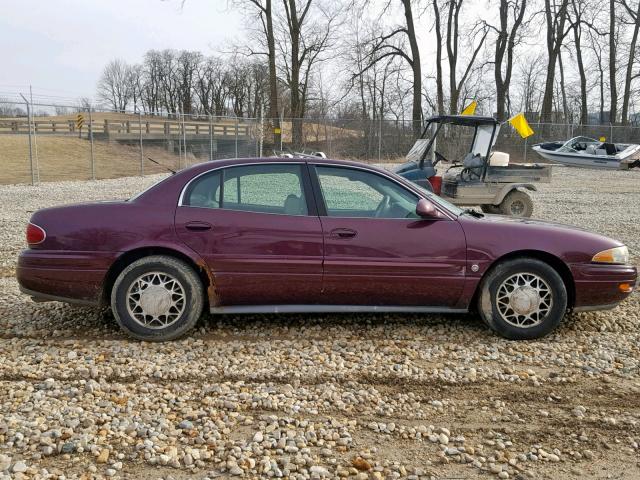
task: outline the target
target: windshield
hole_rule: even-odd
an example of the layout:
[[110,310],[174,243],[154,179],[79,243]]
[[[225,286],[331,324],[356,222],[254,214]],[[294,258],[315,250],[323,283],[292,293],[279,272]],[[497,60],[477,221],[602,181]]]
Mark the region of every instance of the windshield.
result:
[[432,192],[416,184],[412,185],[422,192],[429,200],[438,205],[457,216],[461,215],[464,211],[464,210],[449,202],[436,195]]
[[409,162],[413,161],[414,162],[419,162],[423,155],[431,139],[426,138],[424,139],[418,139],[410,150],[406,156],[406,161]]
[[597,140],[587,137],[575,137],[567,141],[557,152],[575,152],[579,151],[586,150],[592,145],[595,147],[602,143]]

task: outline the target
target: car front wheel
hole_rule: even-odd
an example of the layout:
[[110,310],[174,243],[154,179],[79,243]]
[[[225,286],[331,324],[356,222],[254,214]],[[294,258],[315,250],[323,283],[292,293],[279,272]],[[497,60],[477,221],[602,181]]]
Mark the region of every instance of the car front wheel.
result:
[[146,257],[133,262],[120,273],[115,282],[111,294],[111,306],[115,319],[122,329],[134,338],[149,341],[166,341],[178,338],[191,329],[197,322],[203,310],[204,300],[202,284],[194,270],[187,264],[173,257],[159,255]]
[[559,274],[547,263],[531,258],[522,258],[506,261],[499,264],[490,271],[482,282],[478,307],[481,316],[487,325],[501,336],[514,340],[539,338],[551,332],[560,322],[564,316],[567,306],[567,292],[563,281]]

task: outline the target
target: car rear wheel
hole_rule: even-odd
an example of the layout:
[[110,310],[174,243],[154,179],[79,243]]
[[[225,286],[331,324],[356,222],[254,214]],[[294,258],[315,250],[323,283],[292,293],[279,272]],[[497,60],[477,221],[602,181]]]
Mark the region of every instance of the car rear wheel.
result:
[[502,337],[515,340],[539,338],[551,332],[560,322],[564,316],[567,306],[567,292],[563,281],[559,274],[548,264],[534,258],[522,258],[503,262],[492,269],[482,283],[479,298],[478,310],[485,323]]
[[528,194],[519,190],[513,190],[507,194],[499,206],[499,213],[512,216],[521,217],[531,217],[533,210],[533,202]]
[[192,328],[197,322],[203,310],[204,298],[202,283],[191,267],[180,260],[167,256],[149,256],[133,262],[120,273],[114,284],[111,295],[111,305],[114,316],[121,328],[131,336],[141,340],[152,341],[166,341],[180,337]]

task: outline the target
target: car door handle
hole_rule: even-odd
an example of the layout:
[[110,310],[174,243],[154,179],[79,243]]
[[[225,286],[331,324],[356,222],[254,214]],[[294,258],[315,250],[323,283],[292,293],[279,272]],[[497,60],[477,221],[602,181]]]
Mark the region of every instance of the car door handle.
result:
[[209,230],[213,227],[210,223],[206,222],[196,221],[191,221],[193,222],[188,222],[185,226],[186,229],[193,231],[205,231]]
[[331,229],[330,236],[332,237],[342,239],[347,239],[355,237],[358,233],[354,230],[346,228],[337,228],[332,230]]

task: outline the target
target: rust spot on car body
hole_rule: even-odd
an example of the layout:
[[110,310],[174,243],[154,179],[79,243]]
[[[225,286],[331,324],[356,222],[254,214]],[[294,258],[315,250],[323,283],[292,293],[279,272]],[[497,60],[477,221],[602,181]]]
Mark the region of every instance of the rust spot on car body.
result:
[[220,302],[219,301],[219,297],[215,289],[215,285],[214,276],[210,269],[204,260],[198,258],[196,265],[206,274],[208,279],[207,294],[209,301],[210,306],[218,306]]

